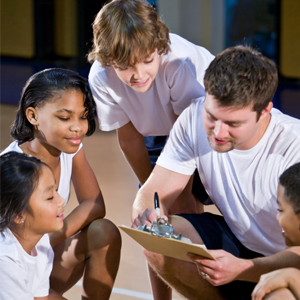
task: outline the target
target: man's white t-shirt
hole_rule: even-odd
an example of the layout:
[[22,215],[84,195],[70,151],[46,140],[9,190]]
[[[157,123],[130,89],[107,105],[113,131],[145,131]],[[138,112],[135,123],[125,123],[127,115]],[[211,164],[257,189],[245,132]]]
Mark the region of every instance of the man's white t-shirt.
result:
[[144,93],[137,92],[120,80],[112,67],[106,68],[102,68],[100,63],[96,60],[92,65],[89,76],[89,82],[97,107],[97,112],[100,129],[104,131],[110,131],[121,127],[131,121],[135,128],[144,136],[161,136],[168,135],[178,115],[193,101],[191,100],[205,95],[203,80],[205,72],[210,63],[215,57],[203,47],[197,46],[175,34],[170,34],[171,45],[170,46],[171,50],[165,55],[159,55],[160,63],[158,73],[150,90]]
[[26,300],[32,300],[36,297],[44,297],[49,295],[49,279],[52,269],[54,253],[51,247],[48,234],[45,234],[40,240],[32,251],[30,255],[25,251],[10,229],[6,228],[3,232],[0,232],[0,300],[15,300],[19,299]]
[[[60,179],[58,187],[58,194],[65,199],[65,203],[64,206],[66,205],[69,199],[70,195],[70,190],[72,171],[72,164],[73,158],[78,152],[82,147],[82,144],[80,144],[79,148],[76,153],[69,154],[62,152],[60,156],[61,171],[60,172]],[[14,141],[0,154],[2,155],[10,151],[15,151],[21,153],[23,153],[22,149],[18,146],[18,142]]]
[[181,115],[174,125],[167,143],[157,162],[158,165],[181,174],[191,175],[197,167],[202,182],[210,198],[222,213],[226,222],[234,234],[244,246],[253,251],[266,255],[277,253],[285,248],[285,244],[281,229],[276,219],[277,209],[277,189],[280,175],[290,166],[300,161],[300,120],[288,116],[275,109],[271,110],[271,120],[265,134],[255,146],[248,150],[234,150],[224,153],[218,153],[211,148],[202,121],[202,112],[204,101],[204,97],[194,101]]

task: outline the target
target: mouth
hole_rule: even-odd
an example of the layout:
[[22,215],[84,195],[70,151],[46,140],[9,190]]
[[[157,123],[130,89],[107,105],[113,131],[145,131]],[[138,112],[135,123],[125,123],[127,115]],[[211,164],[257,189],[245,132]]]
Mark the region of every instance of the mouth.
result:
[[141,81],[133,81],[132,84],[138,87],[143,87],[147,85],[150,79],[149,77],[147,80]]
[[63,220],[64,219],[64,215],[63,212],[59,214],[55,217],[58,219]]
[[83,138],[81,137],[75,137],[71,138],[67,138],[67,139],[71,144],[78,145],[81,143]]
[[214,137],[214,140],[216,144],[217,144],[223,145],[228,143],[231,141],[227,140],[217,139],[218,138]]

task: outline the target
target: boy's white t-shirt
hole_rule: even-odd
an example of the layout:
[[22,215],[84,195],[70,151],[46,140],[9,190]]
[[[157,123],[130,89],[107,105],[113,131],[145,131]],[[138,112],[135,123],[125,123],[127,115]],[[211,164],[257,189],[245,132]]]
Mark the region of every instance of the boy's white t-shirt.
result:
[[32,300],[36,297],[44,297],[49,295],[49,279],[52,269],[54,253],[51,247],[48,234],[44,235],[37,244],[30,255],[25,251],[11,231],[7,228],[2,232],[0,232],[0,300],[11,300],[15,299]]
[[165,147],[157,162],[158,165],[178,173],[189,175],[197,168],[202,182],[210,198],[222,213],[226,222],[234,234],[244,246],[253,251],[266,255],[277,253],[285,248],[285,244],[281,229],[276,219],[277,209],[277,189],[280,175],[290,166],[300,161],[300,120],[288,116],[275,109],[271,110],[271,120],[265,134],[255,146],[248,150],[234,150],[224,153],[218,153],[211,148],[202,121],[202,113],[204,101],[204,97],[194,101],[180,116],[175,124]]
[[92,65],[89,76],[89,82],[97,107],[97,112],[99,123],[99,128],[104,131],[110,131],[121,127],[131,121],[136,129],[144,136],[161,136],[168,135],[178,115],[193,101],[191,100],[205,95],[203,80],[205,72],[210,63],[215,57],[203,47],[197,46],[175,34],[170,34],[171,45],[170,46],[171,50],[165,55],[160,55],[160,63],[158,73],[150,90],[144,93],[137,92],[120,80],[112,67],[106,68],[102,68],[100,63],[96,60]]
[[[64,206],[66,205],[69,199],[70,195],[70,188],[72,172],[72,162],[73,158],[78,152],[82,147],[81,143],[76,153],[69,154],[62,152],[60,156],[61,171],[60,175],[60,179],[58,187],[58,194],[65,199],[65,203]],[[18,142],[14,141],[0,154],[2,155],[10,151],[15,151],[21,153],[23,153],[22,149],[18,146]]]

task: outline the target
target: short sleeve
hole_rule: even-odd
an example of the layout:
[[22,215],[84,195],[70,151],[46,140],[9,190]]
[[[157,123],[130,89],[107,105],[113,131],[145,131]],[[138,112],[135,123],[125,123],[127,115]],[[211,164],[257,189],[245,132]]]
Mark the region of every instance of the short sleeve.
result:
[[192,175],[196,168],[196,163],[192,139],[193,135],[191,125],[191,113],[193,109],[193,103],[191,106],[184,110],[175,123],[170,133],[170,136],[163,150],[157,161],[157,164],[165,168],[178,173],[186,175]]
[[[180,115],[184,109],[190,105],[192,99],[195,99],[200,97],[205,96],[205,90],[203,85],[197,79],[197,75],[195,67],[187,58],[181,65],[169,80],[170,86],[171,104],[176,115]],[[203,82],[203,78],[201,78],[201,82]],[[204,75],[204,69],[203,72]]]
[[[104,131],[110,131],[121,127],[131,121],[124,111],[120,106],[113,98],[109,92],[102,83],[100,78],[95,75],[89,77],[89,82],[91,89],[96,105],[97,113],[99,124],[99,128]],[[113,90],[111,92],[115,92]]]
[[[1,257],[0,260],[0,300],[16,299],[29,300],[34,300],[34,295],[32,295],[31,291],[27,284],[28,284],[28,280],[24,270],[14,261],[7,257]],[[20,299],[20,294],[22,296]]]

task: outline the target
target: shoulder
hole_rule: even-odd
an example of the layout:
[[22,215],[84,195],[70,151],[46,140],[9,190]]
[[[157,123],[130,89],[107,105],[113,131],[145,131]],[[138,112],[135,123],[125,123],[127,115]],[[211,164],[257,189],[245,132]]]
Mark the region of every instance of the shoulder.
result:
[[291,138],[295,138],[300,139],[300,120],[285,114],[276,109],[272,109],[271,113],[274,120],[274,126],[275,132],[280,133],[287,136]]
[[5,229],[4,231],[0,233],[0,256],[1,266],[3,265],[1,264],[14,265],[22,265],[22,259],[21,254],[19,250],[20,245],[16,239],[13,235],[13,234],[9,229]]
[[11,151],[15,151],[21,153],[23,152],[19,146],[17,141],[15,141],[11,143],[7,148],[2,151],[0,155],[2,155],[6,153]]

